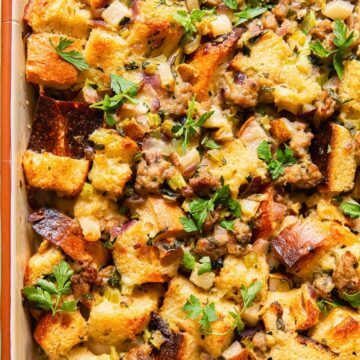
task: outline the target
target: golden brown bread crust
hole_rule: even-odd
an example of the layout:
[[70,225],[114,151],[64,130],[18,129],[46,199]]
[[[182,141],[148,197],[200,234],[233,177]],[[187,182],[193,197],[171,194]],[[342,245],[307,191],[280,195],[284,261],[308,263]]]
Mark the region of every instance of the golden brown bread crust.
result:
[[27,149],[37,152],[47,151],[56,155],[77,158],[82,158],[85,156],[84,149],[90,144],[88,140],[89,135],[103,124],[103,113],[99,110],[89,108],[89,104],[70,101],[65,101],[55,100],[45,96],[41,95],[38,100],[32,129]]
[[196,96],[198,101],[204,101],[208,99],[209,95],[208,93],[213,76],[214,73],[221,63],[225,61],[227,57],[233,50],[237,41],[241,35],[241,31],[234,31],[226,36],[222,37],[220,41],[218,39],[215,41],[206,43],[200,46],[198,50],[195,52],[193,57],[188,63],[194,70],[194,76],[191,82],[193,87],[193,91]]

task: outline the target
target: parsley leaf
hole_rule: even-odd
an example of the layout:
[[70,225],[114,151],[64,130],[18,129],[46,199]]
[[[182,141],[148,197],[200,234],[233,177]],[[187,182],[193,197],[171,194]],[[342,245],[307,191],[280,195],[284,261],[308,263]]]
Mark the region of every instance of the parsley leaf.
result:
[[354,219],[360,217],[360,204],[353,203],[347,202],[343,202],[340,206],[341,211],[346,215]]
[[296,160],[293,155],[292,151],[286,144],[283,152],[281,149],[277,149],[276,155],[276,159],[272,158],[270,147],[266,140],[263,140],[259,145],[257,151],[259,159],[264,160],[266,163],[271,176],[274,181],[276,179],[284,173],[284,167],[295,164]]
[[183,255],[182,262],[183,266],[188,269],[191,270],[193,270],[195,267],[196,262],[194,257],[189,250],[186,250]]
[[229,208],[229,209],[235,217],[241,218],[241,206],[238,200],[236,200],[232,198],[230,198],[228,202]]
[[[43,279],[38,280],[37,286],[27,287],[23,289],[24,296],[29,300],[34,302],[41,308],[48,311],[51,309],[53,316],[60,311],[76,311],[77,301],[64,301],[59,310],[59,303],[61,296],[71,293],[71,284],[70,279],[73,274],[73,271],[65,261],[62,261],[53,267],[53,273],[56,283]],[[53,300],[52,294],[54,298]]]
[[172,131],[175,137],[183,139],[182,148],[184,153],[189,142],[189,139],[197,134],[199,129],[206,121],[208,119],[214,114],[214,111],[206,112],[200,116],[199,120],[194,119],[195,103],[195,97],[192,97],[188,107],[185,122],[181,125],[177,125],[173,126]]
[[137,104],[139,102],[133,98],[137,95],[138,85],[122,77],[115,74],[111,74],[110,77],[111,81],[110,85],[112,90],[114,91],[115,95],[111,97],[106,94],[103,100],[100,101],[91,105],[90,104],[90,108],[94,108],[102,110],[105,112],[106,120],[107,124],[111,126],[115,125],[116,122],[113,116],[115,113],[117,108],[124,104],[127,100],[133,104]]
[[264,13],[268,10],[268,7],[258,7],[252,8],[250,7],[246,7],[245,9],[239,12],[235,13],[234,12],[234,17],[235,21],[234,22],[234,26],[237,26],[246,22],[249,20],[254,18]]
[[318,301],[317,300],[316,304],[320,311],[325,315],[327,315],[329,308],[333,308],[337,307],[341,305],[342,304],[337,301],[334,301],[332,302],[325,299],[322,299]]
[[348,29],[343,20],[337,19],[336,18],[334,26],[334,38],[333,42],[336,47],[336,49],[332,51],[328,51],[324,47],[319,40],[317,40],[310,44],[310,48],[314,54],[321,58],[326,58],[333,54],[332,60],[334,68],[339,78],[342,79],[344,68],[343,61],[347,59],[350,54],[349,49],[354,40],[354,31],[351,31],[348,35]]
[[223,3],[228,7],[233,10],[237,10],[238,6],[238,4],[236,0],[223,0]]
[[251,306],[253,301],[260,290],[261,290],[262,286],[261,282],[257,281],[253,283],[248,287],[244,287],[246,286],[242,285],[240,291],[242,296],[243,302],[243,308],[247,308]]
[[86,62],[82,54],[77,51],[73,50],[65,52],[64,50],[68,48],[70,45],[74,43],[75,42],[65,37],[60,37],[58,45],[54,45],[54,44],[50,38],[49,37],[49,41],[51,45],[58,55],[63,59],[74,66],[79,70],[81,71],[85,70],[89,68],[89,66]]
[[341,297],[347,301],[353,308],[359,308],[360,306],[360,292],[359,292],[352,294],[348,294],[344,292],[342,292],[341,295]]
[[189,218],[185,217],[181,217],[180,219],[180,223],[182,224],[185,231],[188,232],[192,232],[197,231],[199,230],[197,226],[193,220]]
[[229,231],[232,231],[234,228],[234,221],[232,220],[223,220],[220,222],[220,226]]
[[197,31],[196,23],[201,21],[204,17],[215,13],[215,9],[213,10],[207,10],[195,9],[190,13],[184,10],[178,10],[176,14],[173,15],[173,19],[177,22],[183,27],[185,34],[189,35],[192,38]]
[[223,147],[223,146],[217,143],[213,140],[207,136],[202,139],[201,144],[204,148],[211,149],[219,149]]
[[212,267],[210,257],[206,256],[207,257],[203,257],[198,261],[200,262],[200,266],[199,266],[197,274],[200,275],[207,273],[212,271]]
[[211,327],[211,323],[219,319],[216,314],[215,309],[215,304],[213,303],[208,304],[203,308],[198,298],[191,294],[189,298],[183,307],[182,310],[187,313],[186,318],[190,318],[190,319],[194,320],[201,316],[199,320],[200,330],[202,333],[207,335],[211,334],[212,329]]

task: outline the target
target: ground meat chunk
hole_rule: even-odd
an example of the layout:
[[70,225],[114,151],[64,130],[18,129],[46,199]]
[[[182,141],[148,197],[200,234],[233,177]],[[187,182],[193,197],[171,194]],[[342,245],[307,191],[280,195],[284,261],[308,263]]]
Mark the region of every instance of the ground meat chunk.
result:
[[283,21],[288,13],[290,0],[280,0],[277,5],[276,5],[272,11],[273,13],[279,21]]
[[214,237],[210,236],[206,238],[201,238],[197,241],[196,246],[194,250],[194,254],[195,253],[202,256],[208,256],[213,260],[215,260],[221,257],[227,253],[226,244],[226,243],[218,241]]
[[227,246],[228,253],[235,255],[239,255],[243,254],[252,237],[252,233],[249,225],[240,221],[240,219],[236,219],[234,222],[234,228],[232,234],[229,239]]
[[310,33],[313,37],[318,39],[320,40],[324,40],[328,34],[332,33],[333,29],[332,28],[332,21],[328,20],[330,19],[324,19],[326,20],[321,20],[317,21],[317,23],[315,27],[311,29]]
[[197,174],[192,178],[189,180],[190,185],[194,191],[196,193],[201,196],[205,196],[210,194],[216,190],[219,187],[220,183],[219,179],[213,176],[209,173],[205,171],[204,171]]
[[223,95],[226,102],[237,105],[244,109],[254,107],[257,103],[259,87],[258,81],[254,78],[250,78],[245,75],[246,74],[240,73],[235,74],[233,78],[229,73],[225,74],[225,79],[227,84],[223,90]]
[[315,102],[316,111],[314,117],[316,122],[320,123],[324,120],[328,118],[333,115],[334,112],[337,104],[335,100],[331,97],[327,91],[323,91],[321,95],[320,99]]
[[294,153],[296,157],[301,158],[305,158],[309,156],[308,149],[314,136],[311,132],[305,132],[307,125],[300,122],[294,122],[293,125],[294,132],[293,132],[289,145],[291,149]]
[[313,284],[316,291],[320,298],[329,298],[330,294],[333,289],[335,285],[334,284],[331,276],[326,274],[316,274],[315,277]]
[[265,29],[272,30],[270,31],[276,32],[278,28],[278,24],[274,14],[270,13],[271,12],[266,12],[261,19],[264,30]]
[[298,26],[297,22],[292,20],[285,19],[282,23],[278,30],[276,32],[277,35],[283,37],[288,34],[292,34],[297,30]]
[[160,186],[165,180],[170,173],[169,169],[171,164],[163,158],[163,157],[159,152],[153,151],[148,151],[144,154],[144,158],[139,162],[137,170],[137,176],[135,186],[135,190],[140,193],[160,193]]
[[335,263],[336,268],[332,276],[335,285],[338,290],[352,293],[360,291],[360,280],[357,274],[356,269],[357,265],[358,265],[356,257],[348,251],[343,254],[344,255],[337,256]]
[[192,84],[184,82],[177,85],[175,89],[174,96],[169,97],[165,97],[162,99],[160,99],[161,109],[167,113],[178,115],[184,115],[188,107],[188,104],[191,99],[192,95]]
[[314,187],[322,180],[322,175],[320,171],[317,166],[310,161],[306,160],[288,167],[285,167],[285,171],[283,175],[278,178],[275,183],[279,185],[283,185],[292,184],[295,188],[304,189],[309,189]]

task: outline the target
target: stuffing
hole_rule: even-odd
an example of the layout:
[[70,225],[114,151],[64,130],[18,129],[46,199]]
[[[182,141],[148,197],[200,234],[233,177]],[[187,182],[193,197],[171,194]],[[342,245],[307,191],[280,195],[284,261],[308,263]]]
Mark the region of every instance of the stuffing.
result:
[[94,189],[92,185],[86,183],[84,186],[82,191],[77,198],[74,207],[74,214],[82,229],[85,240],[90,241],[95,241],[100,239],[102,231],[106,230],[109,232],[112,227],[121,225],[125,221],[125,217],[119,213],[119,206],[112,200],[102,195],[101,193]]
[[[105,297],[91,309],[88,322],[88,332],[90,340],[97,343],[117,346],[121,346],[126,340],[134,340],[136,335],[142,332],[146,327],[150,319],[151,312],[156,310],[160,293],[159,289],[155,287],[147,288],[146,289],[134,291],[131,297],[127,297],[119,295],[115,297],[113,294],[107,296],[105,291]],[[114,289],[110,291],[119,292]]]
[[360,352],[360,341],[359,337],[360,331],[360,315],[356,312],[350,309],[342,307],[336,307],[331,310],[322,321],[313,328],[310,332],[310,336],[315,340],[330,348],[333,351],[338,354],[341,359],[348,360],[353,359],[355,360]]
[[35,340],[42,348],[51,360],[56,360],[61,359],[76,345],[87,340],[87,328],[86,321],[78,311],[74,312],[66,313],[58,313],[53,317],[51,313],[44,314],[39,320],[35,327],[34,336]]
[[290,61],[292,54],[290,48],[282,38],[276,35],[271,31],[267,31],[251,48],[251,53],[249,57],[240,52],[232,61],[231,65],[234,70],[239,71],[250,76],[254,71],[258,75],[260,84],[264,86],[273,88],[273,96],[275,105],[281,110],[283,109],[296,114],[301,113],[305,105],[311,105],[320,96],[321,88],[312,74],[312,66],[305,56],[299,56],[295,62]]
[[45,0],[29,0],[25,8],[24,15],[25,20],[36,33],[44,32],[62,34],[76,38],[86,38],[90,30],[91,13],[79,0],[58,0],[49,2]]
[[127,181],[130,180],[132,172],[130,167],[132,163],[132,159],[138,149],[138,148],[135,142],[129,138],[120,136],[116,131],[104,129],[96,130],[96,131],[88,138],[98,146],[103,148],[103,150],[96,150],[92,168],[89,174],[89,178],[93,187],[100,191],[106,191],[116,196],[120,196]]
[[26,179],[29,186],[46,190],[54,190],[62,194],[70,196],[75,196],[80,193],[87,177],[89,168],[89,161],[84,159],[75,159],[67,157],[54,155],[54,154],[45,152],[43,153],[37,153],[30,150],[27,150],[23,155],[22,161]]
[[[75,84],[78,79],[78,70],[71,64],[62,59],[54,50],[50,43],[50,39],[56,47],[59,42],[60,36],[47,33],[41,33],[39,34],[32,34],[27,40],[27,49],[26,72],[27,81],[32,83],[39,84],[46,86],[51,86],[57,88],[64,88]],[[70,51],[74,50],[80,52],[82,51],[82,41],[73,38],[69,38],[73,43],[68,47],[66,51]]]
[[355,150],[355,142],[349,131],[342,125],[332,123],[325,126],[319,134],[315,138],[312,144],[311,151],[312,161],[318,166],[324,177],[325,181],[318,189],[323,192],[337,193],[345,191],[350,191],[354,186],[355,175],[356,171]]
[[108,354],[96,355],[94,354],[85,347],[83,346],[79,346],[74,348],[65,356],[69,360],[111,360],[110,355]]

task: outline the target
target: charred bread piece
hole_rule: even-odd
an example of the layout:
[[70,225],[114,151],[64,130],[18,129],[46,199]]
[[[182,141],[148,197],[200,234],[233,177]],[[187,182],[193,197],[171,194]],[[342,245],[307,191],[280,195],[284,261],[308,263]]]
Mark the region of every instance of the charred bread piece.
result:
[[54,100],[41,95],[38,102],[31,134],[29,140],[28,149],[23,156],[23,167],[28,184],[32,187],[47,190],[54,190],[66,195],[75,196],[80,192],[87,176],[90,164],[88,160],[82,159],[85,155],[85,148],[89,146],[88,137],[94,130],[101,126],[103,119],[103,115],[101,111],[90,109],[87,104],[68,101],[62,101]]
[[219,66],[226,60],[233,50],[241,34],[239,31],[233,31],[232,33],[210,42],[203,44],[199,48],[194,54],[192,58],[188,63],[189,66],[193,73],[192,78],[188,79],[192,86],[193,93],[195,94],[198,101],[206,101],[209,97],[209,92],[214,75]]
[[[50,39],[56,47],[59,41],[61,36],[47,33],[41,33],[39,34],[31,34],[27,40],[26,78],[28,82],[61,89],[69,87],[77,82],[79,73],[75,66],[74,66],[60,57],[53,48],[50,43]],[[81,53],[83,41],[72,38],[67,38],[74,42],[67,49],[67,51],[72,51],[74,50]]]
[[310,336],[314,339],[328,346],[333,351],[339,354],[340,359],[357,359],[360,354],[360,314],[348,308],[340,307],[336,307],[331,310],[322,321],[313,328],[310,332]]
[[33,213],[29,217],[29,221],[32,222],[32,227],[35,232],[53,244],[59,247],[68,255],[75,260],[88,264],[93,260],[92,256],[86,251],[85,242],[80,225],[76,221],[54,209],[43,208],[38,211]]
[[77,312],[58,313],[54,316],[50,313],[46,313],[41,317],[36,325],[34,333],[34,337],[36,341],[46,353],[50,360],[58,360],[63,359],[74,346],[82,342],[87,340],[87,323],[78,310]]
[[28,25],[32,27],[33,31],[36,33],[44,32],[62,34],[76,38],[86,38],[90,30],[90,26],[91,12],[85,7],[81,1],[75,0],[56,0],[52,1],[42,0],[29,0],[25,8],[24,15],[24,19]]
[[354,182],[356,170],[355,151],[355,143],[350,133],[344,126],[333,123],[329,123],[314,138],[311,148],[311,156],[313,161],[319,168],[325,178],[325,180],[323,184],[318,187],[321,192],[339,192],[350,191],[354,186]]

